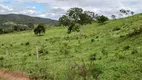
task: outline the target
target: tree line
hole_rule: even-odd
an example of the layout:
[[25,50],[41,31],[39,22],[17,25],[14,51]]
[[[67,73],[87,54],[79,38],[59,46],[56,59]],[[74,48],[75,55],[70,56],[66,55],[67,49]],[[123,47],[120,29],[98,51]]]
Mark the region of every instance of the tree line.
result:
[[106,21],[109,20],[108,17],[104,16],[105,15],[100,15],[96,14],[93,12],[89,11],[85,11],[81,8],[75,7],[76,8],[72,8],[68,10],[66,14],[59,18],[59,24],[63,26],[68,26],[68,33],[70,33],[74,31],[75,31],[79,32],[80,30],[79,31],[80,26],[88,24],[90,24],[95,21],[96,21],[102,24]]
[[[78,32],[80,31],[80,27],[87,24],[91,24],[93,22],[97,22],[101,24],[104,24],[107,20],[108,22],[109,18],[103,15],[99,15],[94,13],[94,12],[89,11],[85,11],[81,8],[75,7],[74,8],[70,8],[66,13],[66,14],[60,17],[58,21],[60,26],[67,26],[67,33],[70,34],[70,33],[75,31]],[[37,24],[39,25],[35,28],[34,28],[34,24],[30,23],[24,24],[19,24],[7,22],[6,23],[0,24],[0,34],[11,33],[9,32],[18,31],[30,30],[34,29],[34,32],[37,35],[41,35],[41,33],[45,33],[46,29],[45,30],[45,25],[43,24]],[[122,9],[119,11],[121,16],[124,15],[134,15],[134,12],[129,10]],[[112,19],[116,19],[116,15],[112,15],[112,17],[111,15]]]
[[4,23],[1,23],[0,26],[0,34],[4,34],[9,33],[16,31],[22,31],[34,29],[34,24],[30,23],[24,24],[19,24],[12,22],[8,22]]

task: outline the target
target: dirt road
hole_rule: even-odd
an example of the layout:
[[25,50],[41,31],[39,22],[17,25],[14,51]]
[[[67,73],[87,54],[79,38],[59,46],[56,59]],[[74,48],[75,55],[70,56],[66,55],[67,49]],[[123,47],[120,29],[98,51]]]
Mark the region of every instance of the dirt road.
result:
[[28,78],[29,77],[24,74],[25,73],[13,71],[4,70],[0,70],[0,80],[31,80]]

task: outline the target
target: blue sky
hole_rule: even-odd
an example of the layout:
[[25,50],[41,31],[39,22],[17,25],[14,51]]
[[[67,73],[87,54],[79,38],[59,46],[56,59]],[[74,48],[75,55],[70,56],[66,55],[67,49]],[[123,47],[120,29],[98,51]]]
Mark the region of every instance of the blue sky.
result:
[[117,15],[119,15],[119,13],[118,11],[123,8],[124,9],[128,9],[135,12],[136,13],[141,13],[142,11],[142,0],[0,0],[0,14],[8,14],[12,13],[19,14],[23,14],[33,16],[42,17],[46,18],[57,19],[64,14],[65,14],[68,9],[74,7],[80,7],[86,10],[92,11],[98,14],[102,14],[108,16],[109,18],[112,14]]
[[22,6],[23,8],[30,7],[34,7],[40,12],[45,12],[46,8],[45,9],[46,6],[42,4],[35,3],[29,2],[24,2],[24,5]]

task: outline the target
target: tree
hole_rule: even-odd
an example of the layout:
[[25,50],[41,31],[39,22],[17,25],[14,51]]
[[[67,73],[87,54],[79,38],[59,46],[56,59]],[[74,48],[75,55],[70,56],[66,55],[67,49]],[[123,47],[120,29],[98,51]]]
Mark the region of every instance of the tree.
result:
[[131,11],[131,15],[134,15],[134,13],[135,12]]
[[126,10],[126,15],[129,15],[130,11],[131,10]]
[[127,11],[124,9],[120,9],[122,10],[119,10],[121,14],[119,15],[123,17],[123,14],[127,14]]
[[59,24],[64,26],[68,26],[70,24],[70,20],[69,20],[68,16],[64,15],[63,16],[59,18]]
[[121,9],[120,12],[122,14],[128,15],[129,17],[129,14],[133,15],[135,13],[133,11],[129,10]]
[[99,16],[97,19],[98,22],[103,24],[105,21],[109,20],[106,16],[102,15],[103,16]]
[[127,11],[125,9],[121,9],[120,11],[122,14],[126,14]]
[[[94,17],[94,13],[89,11],[84,11],[82,10],[84,9],[80,8],[74,7],[76,8],[72,8],[67,11],[66,15],[63,15],[63,16],[59,18],[59,21],[60,25],[68,26],[68,33],[70,33],[75,30],[72,30],[77,28],[73,28],[76,26],[76,24],[81,25],[89,24],[92,23]],[[77,32],[80,30],[76,30]]]
[[80,16],[83,12],[83,9],[81,8],[74,7],[76,8],[72,8],[67,11],[67,15],[69,18],[69,20],[74,21],[76,23],[80,22],[79,21],[80,19],[81,21]]
[[116,16],[115,15],[111,15],[112,19],[116,19]]
[[41,35],[41,33],[45,33],[45,28],[43,24],[39,24],[37,28],[34,29],[34,33],[37,35]]

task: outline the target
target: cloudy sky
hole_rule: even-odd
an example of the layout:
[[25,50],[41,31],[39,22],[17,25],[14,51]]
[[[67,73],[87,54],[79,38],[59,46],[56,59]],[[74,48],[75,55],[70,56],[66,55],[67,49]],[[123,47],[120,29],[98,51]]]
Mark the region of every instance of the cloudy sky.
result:
[[89,10],[94,12],[98,14],[102,14],[108,16],[108,17],[112,15],[112,14],[117,15],[119,10],[123,8],[124,9],[128,9],[134,11],[135,13],[139,13],[142,12],[142,0],[0,0],[0,14],[8,14],[12,13],[19,14],[24,14],[32,16],[42,17],[47,18],[56,19],[56,20],[61,16],[66,13],[66,12],[69,8],[76,7],[80,7],[84,9],[85,10]]

